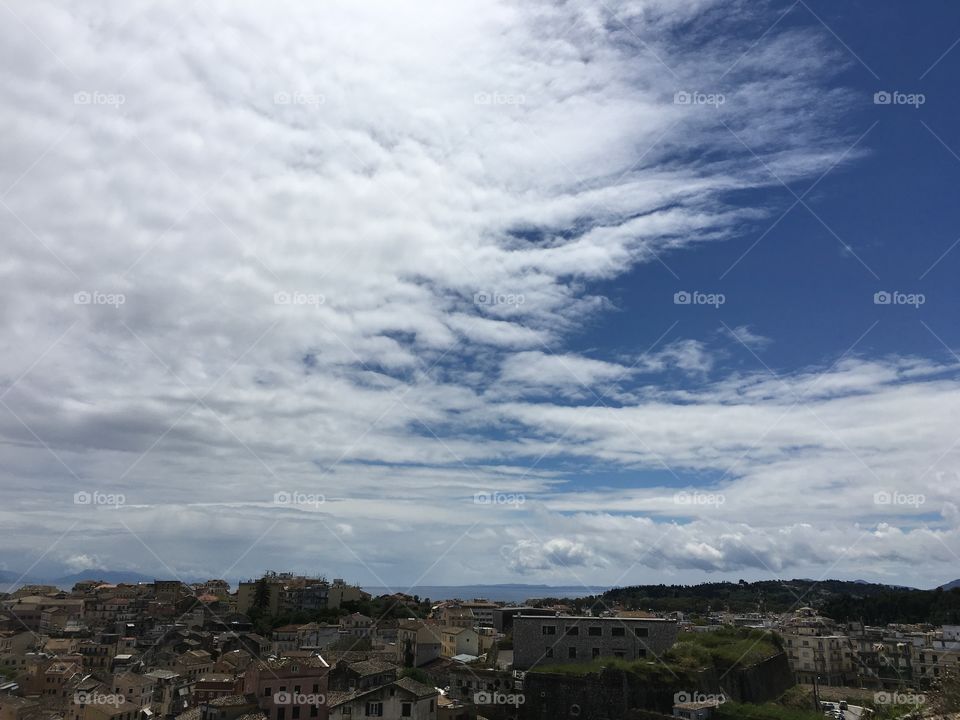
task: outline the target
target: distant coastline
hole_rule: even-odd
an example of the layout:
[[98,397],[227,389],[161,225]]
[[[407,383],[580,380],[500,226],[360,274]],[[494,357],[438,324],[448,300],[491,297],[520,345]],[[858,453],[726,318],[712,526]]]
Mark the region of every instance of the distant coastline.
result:
[[608,590],[609,586],[560,586],[513,584],[495,584],[489,585],[438,586],[419,585],[409,589],[401,585],[390,588],[379,586],[363,586],[365,591],[375,596],[400,592],[434,600],[448,600],[453,599],[470,600],[476,598],[482,598],[493,601],[510,602],[523,602],[530,599],[545,598],[574,598],[600,594]]

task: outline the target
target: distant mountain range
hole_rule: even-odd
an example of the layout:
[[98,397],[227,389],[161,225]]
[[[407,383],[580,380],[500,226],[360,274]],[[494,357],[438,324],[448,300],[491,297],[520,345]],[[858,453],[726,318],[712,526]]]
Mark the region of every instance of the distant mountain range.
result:
[[[75,583],[85,580],[102,580],[110,584],[152,582],[157,578],[130,571],[93,570],[75,573],[54,578],[31,576],[21,576],[20,572],[0,570],[0,592],[8,592],[24,585],[40,584],[51,585],[64,589],[71,589]],[[193,582],[193,579],[185,579],[189,582]]]
[[960,579],[957,579],[940,586],[939,585],[939,589],[946,590],[951,590],[956,588],[960,588]]

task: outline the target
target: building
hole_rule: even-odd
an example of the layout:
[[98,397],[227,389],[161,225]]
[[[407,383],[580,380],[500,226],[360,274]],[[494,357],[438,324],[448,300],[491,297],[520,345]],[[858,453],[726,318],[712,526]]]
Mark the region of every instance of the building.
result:
[[343,579],[338,578],[333,580],[328,592],[328,608],[335,609],[339,608],[346,602],[358,602],[362,600],[370,599],[370,595],[359,588],[359,586],[348,585]]
[[441,627],[440,631],[441,645],[441,657],[454,657],[460,655],[468,655],[477,656],[481,654],[479,650],[479,637],[476,631],[471,627]]
[[317,623],[313,622],[299,627],[297,633],[297,637],[298,649],[306,649],[321,650],[327,648],[340,638],[340,626],[336,624]]
[[397,662],[406,667],[419,667],[440,657],[442,646],[439,627],[434,625],[429,625],[419,620],[408,620],[399,622],[397,632]]
[[477,620],[472,610],[458,603],[447,603],[436,608],[431,617],[437,618],[441,625],[448,626],[466,628],[471,628],[478,624]]
[[920,633],[911,644],[912,665],[914,670],[913,679],[924,687],[928,687],[944,674],[957,674],[960,669],[960,626],[952,625],[945,625],[941,629]]
[[519,670],[526,670],[539,665],[587,662],[600,657],[614,657],[629,660],[658,657],[675,643],[678,635],[678,624],[675,620],[640,618],[556,616],[552,617],[533,617],[521,615],[513,619],[514,667]]
[[247,669],[244,679],[244,694],[255,697],[259,708],[271,720],[328,720],[327,701],[329,665],[320,655],[300,658],[282,658],[256,661]]
[[243,688],[243,677],[229,673],[220,673],[212,672],[204,674],[197,678],[193,686],[193,701],[196,705],[213,700],[217,698],[240,694]]
[[184,598],[193,595],[192,590],[182,582],[178,580],[154,580],[154,595],[157,600],[164,603],[175,604]]
[[137,707],[142,708],[150,707],[153,698],[154,680],[146,676],[130,672],[115,673],[110,684],[115,695],[123,696],[126,701]]
[[328,700],[330,720],[357,720],[361,718],[375,717],[420,720],[436,720],[439,691],[410,678],[402,678],[385,685],[348,692],[331,692]]
[[274,629],[271,634],[271,652],[275,655],[281,655],[287,652],[299,649],[300,645],[299,625],[289,625],[280,627]]
[[373,621],[371,618],[360,613],[355,613],[340,618],[339,624],[341,632],[353,637],[362,638],[369,637],[372,631]]
[[285,612],[306,612],[324,609],[335,609],[340,607],[346,602],[356,602],[371,597],[356,586],[347,585],[342,579],[335,579],[331,585],[323,577],[310,577],[288,573],[271,573],[258,580],[251,579],[240,583],[238,587],[237,600],[237,610],[241,613],[247,614],[255,605],[258,583],[265,585],[267,613],[275,616]]
[[471,611],[475,620],[475,624],[484,627],[494,627],[494,611],[500,609],[500,605],[496,603],[483,599],[475,599],[471,601],[462,603],[463,607]]
[[153,682],[154,687],[151,708],[154,714],[162,718],[170,718],[181,714],[191,707],[193,683],[172,670],[164,669],[157,669],[146,673],[145,676]]
[[781,631],[789,664],[798,684],[812,684],[816,681],[823,685],[842,686],[853,682],[857,676],[857,658],[854,644],[848,636],[842,632],[832,620],[819,615],[811,608],[805,607],[797,610],[794,615],[783,623]]
[[556,611],[550,609],[524,606],[525,607],[503,607],[492,610],[493,626],[498,632],[508,633],[512,631],[513,619],[521,615],[532,616],[553,617],[556,615]]

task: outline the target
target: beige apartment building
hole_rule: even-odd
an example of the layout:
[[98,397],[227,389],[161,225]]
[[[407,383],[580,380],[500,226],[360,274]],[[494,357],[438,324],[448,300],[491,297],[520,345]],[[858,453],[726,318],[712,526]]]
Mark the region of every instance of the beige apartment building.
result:
[[794,615],[783,623],[782,632],[789,664],[797,683],[804,684],[820,683],[826,685],[841,686],[855,681],[857,674],[857,656],[850,638],[840,630],[832,620],[819,615],[811,608],[805,607],[797,610]]

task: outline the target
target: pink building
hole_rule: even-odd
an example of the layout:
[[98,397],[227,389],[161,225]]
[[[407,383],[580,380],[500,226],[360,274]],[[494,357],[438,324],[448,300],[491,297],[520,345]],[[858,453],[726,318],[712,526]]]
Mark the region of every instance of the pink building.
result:
[[329,665],[321,656],[316,655],[303,658],[283,658],[255,661],[246,671],[244,681],[244,694],[255,696],[260,709],[265,712],[270,720],[328,720],[327,698]]

